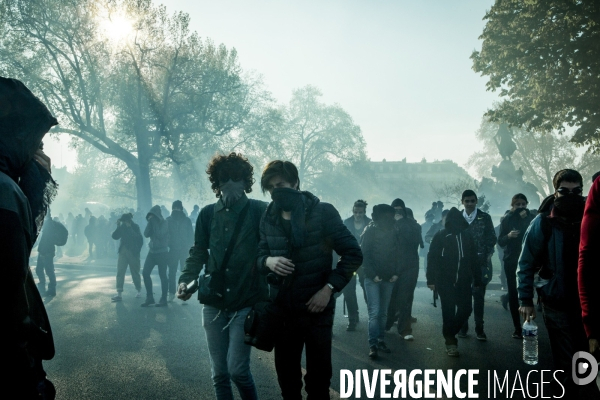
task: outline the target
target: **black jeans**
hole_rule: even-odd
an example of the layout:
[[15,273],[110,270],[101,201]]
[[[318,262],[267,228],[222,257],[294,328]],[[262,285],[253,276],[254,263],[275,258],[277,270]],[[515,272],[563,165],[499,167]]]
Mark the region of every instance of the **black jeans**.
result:
[[508,290],[508,301],[510,309],[512,319],[515,330],[521,331],[521,320],[519,312],[519,307],[517,286],[516,273],[518,265],[518,261],[513,262],[504,262],[504,269],[506,277],[506,283]]
[[47,275],[49,283],[47,288],[51,289],[56,287],[56,278],[52,255],[39,254],[38,257],[36,267],[36,274],[38,277],[40,285],[45,287],[46,281],[45,275]]
[[359,311],[356,292],[356,286],[357,282],[356,276],[358,275],[354,275],[349,282],[342,291],[344,298],[345,304],[346,302],[349,321],[350,324],[356,324],[359,319]]
[[158,269],[160,280],[161,280],[162,298],[166,298],[168,291],[167,263],[168,259],[168,252],[163,252],[161,253],[148,253],[144,263],[143,272],[142,274],[148,298],[153,298],[153,285],[151,275],[155,265],[158,265]]
[[[544,322],[549,336],[554,364],[556,370],[563,370],[563,373],[557,373],[557,377],[564,388],[565,394],[562,398],[569,399],[596,399],[600,398],[600,393],[595,381],[585,386],[578,386],[573,382],[571,374],[572,364],[572,358],[575,353],[579,351],[589,351],[588,341],[583,326],[581,314],[581,309],[577,307],[568,307],[569,311],[562,311],[550,306],[542,301]],[[553,394],[558,396],[562,393],[562,389],[553,379]]]
[[471,288],[467,285],[457,287],[455,286],[436,285],[438,292],[441,304],[443,323],[443,327],[442,331],[446,345],[457,345],[456,335],[467,321],[470,316],[472,310],[471,297]]
[[[477,334],[483,332],[484,320],[484,301],[486,290],[487,285],[477,288],[472,285],[471,291],[473,302],[473,312],[475,324],[475,330]],[[468,318],[464,323],[461,330],[465,333],[468,331]]]
[[410,322],[411,313],[414,297],[414,293],[418,278],[419,268],[411,268],[406,270],[401,271],[394,287],[388,310],[386,329],[391,329],[395,320],[398,322],[397,326],[399,334],[404,335],[412,334],[411,321]]
[[170,249],[168,257],[168,290],[169,294],[176,295],[176,282],[177,284],[176,275],[180,264],[182,269],[185,265],[185,262],[188,257],[189,253],[189,249],[183,248],[179,249]]
[[332,373],[331,355],[332,341],[333,310],[326,310],[320,313],[304,313],[287,316],[283,328],[275,345],[275,365],[283,399],[302,400],[302,379],[301,362],[303,350],[306,346],[306,362],[305,389],[308,395],[307,400],[329,399],[329,390]]

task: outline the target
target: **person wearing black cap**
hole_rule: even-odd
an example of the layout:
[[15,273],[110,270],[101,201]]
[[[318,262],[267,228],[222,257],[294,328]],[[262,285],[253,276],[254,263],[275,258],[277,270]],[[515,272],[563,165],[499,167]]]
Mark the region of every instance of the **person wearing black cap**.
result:
[[136,298],[141,297],[140,252],[143,245],[143,238],[139,226],[133,222],[133,215],[130,213],[124,213],[116,222],[117,226],[116,230],[112,234],[112,238],[120,241],[118,252],[116,284],[117,295],[112,297],[112,301],[117,302],[122,300],[122,295],[126,271],[129,265],[132,280],[137,291]]
[[421,235],[421,226],[412,218],[408,216],[407,209],[403,200],[397,198],[392,202],[392,206],[395,210],[395,220],[396,218],[394,233],[398,245],[400,257],[400,262],[398,279],[394,286],[386,321],[386,330],[390,330],[396,320],[398,332],[403,339],[409,341],[414,340],[411,324],[411,312],[414,295],[414,291],[417,283],[419,270],[419,260],[418,249],[422,242]]
[[193,244],[193,236],[194,234],[191,220],[184,214],[183,207],[181,200],[175,200],[172,205],[172,214],[166,219],[169,231],[168,280],[168,288],[169,292],[168,301],[172,302],[176,294],[177,285],[176,276],[179,265],[183,269],[191,247]]

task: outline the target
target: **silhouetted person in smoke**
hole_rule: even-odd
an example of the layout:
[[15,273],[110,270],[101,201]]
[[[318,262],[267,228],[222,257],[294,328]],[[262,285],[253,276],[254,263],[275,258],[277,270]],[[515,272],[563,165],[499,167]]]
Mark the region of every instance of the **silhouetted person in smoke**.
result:
[[424,258],[424,264],[426,270],[427,268],[427,255],[429,248],[430,243],[426,239],[426,235],[429,230],[434,224],[434,220],[435,216],[431,213],[426,213],[425,217],[426,221],[421,225],[422,240],[424,245],[419,254]]
[[57,121],[40,101],[18,80],[0,78],[0,244],[0,259],[2,263],[2,303],[8,305],[3,318],[3,332],[1,344],[2,363],[5,367],[2,372],[2,391],[7,398],[30,399],[54,399],[55,393],[52,383],[47,380],[41,361],[52,359],[55,351],[49,320],[29,267],[29,259],[33,244],[36,240],[50,203],[56,194],[56,184],[50,176],[51,161],[41,150],[42,138]]
[[[56,277],[54,267],[54,257],[56,253],[56,246],[66,244],[68,237],[68,230],[60,223],[53,220],[49,212],[48,212],[41,235],[40,242],[38,246],[38,256],[36,268],[36,274],[39,280],[38,287],[40,293],[49,296],[56,296]],[[46,291],[46,274],[48,277],[48,287]]]
[[459,356],[457,334],[468,319],[472,310],[471,298],[472,286],[477,287],[481,286],[481,270],[477,262],[477,249],[472,235],[468,230],[468,224],[459,211],[453,207],[447,214],[444,221],[445,227],[436,233],[431,242],[430,250],[428,254],[427,285],[432,290],[438,290],[442,310],[443,326],[442,330],[448,356],[455,357]]
[[[348,319],[349,319],[346,331],[354,331],[359,320],[359,310],[356,292],[356,287],[357,275],[360,284],[363,289],[364,299],[366,304],[366,292],[364,292],[364,272],[362,268],[359,268],[350,281],[342,291],[348,310]],[[364,229],[372,220],[366,216],[367,201],[362,200],[357,200],[353,206],[353,216],[344,220],[344,224],[357,240],[359,242],[362,233]]]
[[392,206],[395,210],[395,218],[396,220],[394,232],[398,245],[400,257],[400,262],[398,278],[394,287],[387,316],[386,329],[390,330],[393,325],[394,321],[397,321],[397,329],[401,337],[408,341],[412,341],[415,337],[412,335],[411,318],[411,312],[413,299],[419,272],[419,260],[418,249],[421,242],[421,226],[413,219],[408,217],[405,203],[400,199],[396,199],[392,202]]
[[442,213],[442,217],[441,221],[437,222],[434,222],[424,236],[424,242],[427,243],[431,243],[431,241],[437,232],[444,228],[445,218],[449,210],[444,210]]
[[[89,224],[85,228],[84,233],[88,243],[89,254],[88,259],[98,258],[98,251],[97,238],[98,234],[97,225],[97,217],[91,216],[89,220]],[[94,247],[95,249],[96,257],[94,257],[93,252]]]
[[503,262],[508,288],[508,301],[513,322],[514,330],[512,337],[516,339],[522,339],[521,324],[519,313],[519,306],[517,288],[516,273],[518,265],[518,260],[521,253],[523,237],[530,224],[534,217],[527,208],[528,201],[525,195],[520,193],[513,196],[511,203],[511,211],[502,219],[500,232],[498,238],[498,245],[503,247]]
[[125,274],[129,265],[133,282],[137,291],[136,297],[141,297],[140,255],[140,251],[143,245],[143,238],[139,226],[133,222],[133,215],[130,213],[125,213],[116,222],[117,228],[112,234],[113,240],[120,240],[118,255],[116,285],[117,295],[111,299],[116,302],[122,300],[122,295],[124,284]]
[[[473,301],[473,312],[475,323],[475,330],[477,339],[483,341],[488,340],[484,330],[484,302],[486,287],[492,277],[492,263],[491,258],[494,252],[497,240],[493,223],[489,214],[477,208],[478,198],[474,191],[470,190],[465,190],[462,195],[462,203],[464,207],[463,216],[469,225],[468,229],[471,233],[476,244],[478,257],[477,262],[482,271],[481,277],[482,281],[479,287],[474,286],[472,291]],[[459,333],[459,337],[467,337],[468,325],[468,320]]]
[[199,212],[200,210],[198,205],[194,205],[193,207],[193,211],[190,214],[190,219],[192,223],[193,227],[195,227],[197,218],[198,218]]
[[437,201],[437,206],[435,212],[435,220],[436,222],[440,222],[442,218],[442,215],[444,207],[444,203],[441,201]]
[[155,304],[151,274],[154,266],[158,266],[158,270],[161,283],[162,294],[157,306],[162,307],[167,305],[168,281],[167,273],[168,255],[168,225],[161,212],[161,208],[156,204],[148,213],[146,217],[148,223],[144,231],[144,236],[150,238],[149,245],[149,251],[144,264],[143,272],[144,284],[146,289],[147,295],[145,302],[140,305],[144,308]]
[[172,205],[172,214],[166,219],[168,224],[169,234],[169,245],[168,268],[169,292],[168,301],[173,301],[176,294],[177,286],[176,274],[180,265],[182,270],[185,265],[185,261],[189,255],[189,251],[193,244],[193,238],[194,234],[191,221],[185,214],[183,210],[183,206],[181,200],[175,200]]

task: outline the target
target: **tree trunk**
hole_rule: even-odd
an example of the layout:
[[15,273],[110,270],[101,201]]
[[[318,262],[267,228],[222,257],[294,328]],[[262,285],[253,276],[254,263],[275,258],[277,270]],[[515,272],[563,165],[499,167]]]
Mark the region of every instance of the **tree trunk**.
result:
[[142,162],[140,159],[139,164],[139,169],[135,174],[136,178],[137,200],[137,205],[139,210],[143,213],[148,213],[152,206],[152,196],[150,178],[150,167],[148,162]]

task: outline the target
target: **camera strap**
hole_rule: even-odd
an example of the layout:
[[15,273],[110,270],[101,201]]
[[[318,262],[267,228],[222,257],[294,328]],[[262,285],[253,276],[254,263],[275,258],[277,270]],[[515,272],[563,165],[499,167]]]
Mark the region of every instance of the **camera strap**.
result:
[[242,210],[239,216],[233,233],[228,246],[226,250],[220,270],[225,268],[227,266],[238,237],[241,230],[242,225],[247,216],[251,201],[252,200],[248,199],[247,203]]

